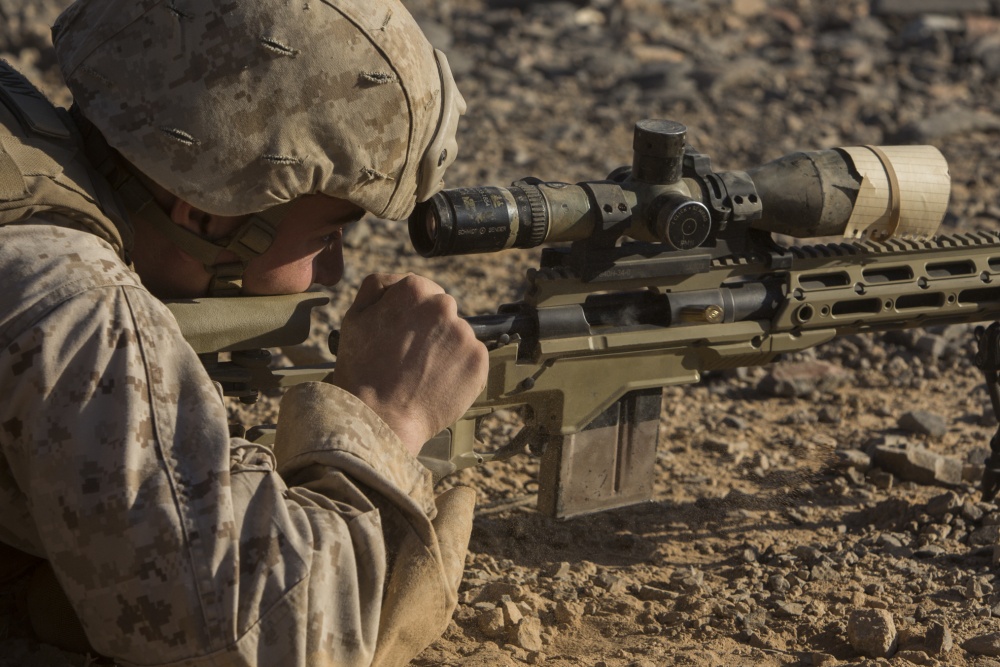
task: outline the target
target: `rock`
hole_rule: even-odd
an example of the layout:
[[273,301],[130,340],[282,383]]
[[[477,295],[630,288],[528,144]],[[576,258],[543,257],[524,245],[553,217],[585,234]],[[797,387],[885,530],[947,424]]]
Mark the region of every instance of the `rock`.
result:
[[868,471],[871,466],[871,457],[862,451],[853,449],[835,450],[835,465],[840,469],[852,468],[863,473]]
[[731,415],[727,415],[720,420],[722,425],[738,430],[743,430],[747,428],[747,421]]
[[811,655],[811,660],[813,667],[832,667],[840,662],[832,655],[820,652],[813,652]]
[[918,339],[916,343],[917,350],[922,353],[935,360],[952,353],[954,349],[952,344],[944,336],[933,334],[928,334]]
[[847,630],[849,642],[856,651],[866,656],[880,658],[890,658],[897,648],[898,637],[892,616],[887,610],[875,609],[855,609],[850,613]]
[[508,629],[517,625],[523,619],[523,614],[515,603],[509,600],[501,602],[499,607],[503,615],[504,624]]
[[720,454],[731,459],[735,459],[747,453],[749,449],[749,444],[745,440],[741,441],[731,441],[714,438],[708,438],[703,443],[703,447],[709,451]]
[[898,15],[932,13],[945,14],[967,12],[990,13],[990,0],[875,0],[871,11],[877,15]]
[[783,397],[800,397],[807,396],[815,391],[829,391],[837,388],[846,382],[850,374],[838,365],[822,361],[806,361],[780,364],[769,370],[768,374],[758,383],[758,390],[767,395]]
[[888,445],[877,445],[872,453],[872,459],[874,463],[903,480],[926,484],[959,485],[962,481],[963,465],[960,459],[937,454],[917,445],[908,444],[903,447]]
[[1000,129],[1000,116],[992,113],[958,108],[954,108],[924,118],[901,129],[898,135],[892,139],[925,142],[931,142],[948,136],[968,134],[979,131],[991,131]]
[[781,602],[776,605],[776,615],[781,618],[797,618],[802,616],[805,610],[805,606],[801,603],[789,602]]
[[484,634],[493,639],[502,638],[505,634],[504,614],[499,608],[494,608],[480,613],[477,620],[477,624],[479,628]]
[[596,579],[596,584],[601,588],[612,594],[620,594],[626,591],[628,585],[625,579],[609,572],[603,572]]
[[902,541],[894,535],[887,533],[881,533],[876,540],[876,545],[882,547],[893,549],[899,549],[903,547]]
[[932,655],[936,655],[949,652],[953,646],[953,636],[948,626],[941,623],[935,622],[930,625],[925,636],[925,646],[928,652]]
[[571,625],[575,625],[579,620],[582,615],[582,606],[578,603],[563,601],[556,602],[554,613],[557,623],[561,623]]
[[1000,657],[1000,632],[994,632],[972,637],[961,644],[962,648],[975,655],[994,657]]
[[517,646],[527,651],[533,651],[538,652],[542,650],[542,644],[540,635],[541,627],[539,619],[535,617],[525,617],[514,627],[508,628],[507,635],[508,642]]
[[941,417],[935,414],[921,410],[915,410],[903,414],[898,421],[898,427],[903,430],[912,433],[923,435],[927,435],[934,438],[939,438],[946,434],[948,429],[947,422]]
[[981,520],[984,515],[984,511],[974,503],[967,500],[962,504],[961,511],[961,516],[968,521],[975,523]]
[[648,601],[657,601],[677,599],[677,593],[657,587],[646,585],[642,585],[637,592],[636,596],[639,600]]
[[498,581],[494,581],[487,584],[481,589],[474,602],[488,602],[496,604],[500,603],[505,595],[514,600],[519,600],[523,595],[523,591],[521,587],[516,584]]
[[991,546],[1000,544],[1000,526],[996,525],[985,525],[974,531],[969,537],[968,541],[970,546]]
[[884,490],[892,489],[895,479],[891,473],[876,469],[868,472],[867,477],[876,488]]
[[904,664],[909,663],[917,665],[923,665],[929,667],[933,667],[937,665],[937,661],[931,658],[926,652],[919,650],[901,650],[894,655],[895,659],[904,661]]
[[571,567],[569,562],[565,561],[555,564],[545,571],[545,576],[557,581],[561,581],[568,580],[571,575]]
[[936,519],[941,520],[945,514],[954,513],[963,505],[961,499],[955,492],[950,491],[933,497],[927,501],[926,508],[927,513]]
[[732,0],[731,10],[735,15],[746,18],[754,17],[764,13],[768,10],[768,2],[765,0]]

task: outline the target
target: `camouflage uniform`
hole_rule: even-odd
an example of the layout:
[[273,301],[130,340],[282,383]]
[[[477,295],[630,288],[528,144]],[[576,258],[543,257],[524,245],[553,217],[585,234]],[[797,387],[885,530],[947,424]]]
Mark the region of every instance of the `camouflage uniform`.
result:
[[[49,225],[24,224],[0,227],[0,270],[7,288],[0,293],[0,390],[6,398],[0,405],[0,540],[50,561],[97,651],[129,664],[368,664],[374,654],[389,556],[416,538],[431,559],[442,560],[433,526],[435,507],[427,472],[405,451],[392,432],[356,398],[330,385],[315,383],[292,388],[281,402],[281,424],[274,453],[241,440],[229,441],[225,409],[216,391],[163,305],[144,290],[107,243],[86,232]],[[430,599],[422,611],[435,626],[444,607]],[[442,564],[441,591],[453,589]]]
[[[145,290],[126,262],[119,234],[81,223],[79,211],[98,217],[91,189],[56,173],[39,175],[26,166],[31,150],[62,156],[43,141],[15,136],[11,114],[0,115],[0,207],[0,272],[5,282],[0,301],[0,541],[48,560],[96,650],[125,664],[161,665],[402,665],[443,631],[454,607],[471,525],[472,491],[460,488],[434,499],[429,473],[408,454],[393,432],[357,398],[331,385],[313,382],[290,389],[281,401],[281,418],[273,451],[228,436],[227,415],[217,392],[165,306]],[[260,208],[312,191],[343,196],[385,215],[405,215],[417,196],[418,153],[433,144],[427,121],[443,107],[439,89],[402,86],[406,64],[384,80],[379,71],[368,71],[387,115],[401,103],[410,110],[396,136],[388,120],[384,138],[349,146],[333,162],[323,136],[304,136],[300,153],[296,138],[265,129],[236,136],[239,151],[197,135],[199,118],[157,121],[145,136],[134,109],[150,103],[140,98],[114,107],[133,123],[119,147],[141,167],[206,210],[234,214],[233,207]],[[308,9],[311,3],[221,3],[216,14],[196,3],[84,1],[72,6],[56,30],[63,68],[81,106],[100,124],[106,98],[73,78],[77,69],[98,86],[127,89],[129,55],[98,47],[117,30],[135,29],[142,39],[166,20],[175,40],[204,40],[232,58],[220,25],[235,12],[262,6]],[[317,2],[313,11],[359,50],[358,41],[343,25],[365,14],[365,1]],[[34,182],[57,183],[72,201],[41,207],[16,201],[20,187]],[[404,51],[412,20],[394,0],[386,19],[372,29]],[[296,57],[274,22],[256,41],[278,59]],[[232,160],[248,156],[242,168],[260,182],[253,189],[232,175]],[[230,174],[214,191],[198,180]],[[284,100],[303,113],[306,100],[292,100],[290,91]],[[313,81],[312,103],[329,82]],[[94,20],[93,32],[66,27]],[[174,184],[164,165],[181,174]],[[381,59],[385,49],[364,47]],[[169,89],[170,78],[153,82]],[[231,94],[221,83],[216,94]]]

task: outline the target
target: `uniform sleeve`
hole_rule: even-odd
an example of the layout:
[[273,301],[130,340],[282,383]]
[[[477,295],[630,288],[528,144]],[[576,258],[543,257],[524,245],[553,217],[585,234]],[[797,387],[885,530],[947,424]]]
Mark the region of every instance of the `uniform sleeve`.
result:
[[276,453],[229,437],[225,411],[209,379],[165,307],[141,288],[121,286],[85,290],[62,302],[9,343],[0,356],[0,387],[10,398],[0,412],[0,439],[13,479],[25,495],[42,553],[49,559],[96,649],[126,665],[322,664],[368,665],[374,656],[381,607],[391,561],[404,532],[434,546],[434,503],[428,473],[406,452],[391,430],[358,400],[333,386],[316,384],[293,389],[283,400]]

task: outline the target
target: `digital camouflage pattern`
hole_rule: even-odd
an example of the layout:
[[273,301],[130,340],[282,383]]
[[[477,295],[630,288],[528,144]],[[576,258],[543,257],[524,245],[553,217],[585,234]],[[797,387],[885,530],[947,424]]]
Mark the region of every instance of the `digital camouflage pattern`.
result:
[[[167,190],[209,213],[238,215],[261,211],[304,194],[321,193],[346,199],[379,216],[400,220],[409,214],[418,196],[428,198],[432,192],[418,192],[420,164],[442,117],[442,75],[433,49],[399,0],[306,0],[291,2],[200,0],[77,0],[58,20],[52,32],[63,76],[85,115],[128,160]],[[440,158],[450,164],[454,153]]]
[[164,306],[144,289],[108,243],[55,217],[0,227],[0,274],[6,278],[0,301],[0,471],[0,541],[49,560],[96,650],[124,664],[240,665],[403,665],[443,630],[452,612],[471,526],[471,491],[441,499],[449,508],[438,516],[428,474],[403,448],[393,433],[361,401],[331,385],[312,382],[290,390],[281,403],[282,419],[274,452],[228,436],[226,412],[217,392]]

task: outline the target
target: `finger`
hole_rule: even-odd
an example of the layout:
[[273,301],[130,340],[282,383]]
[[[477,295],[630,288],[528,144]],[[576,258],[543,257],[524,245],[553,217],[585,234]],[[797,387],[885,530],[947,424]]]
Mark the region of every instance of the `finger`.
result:
[[409,274],[394,274],[378,273],[367,276],[363,281],[353,303],[348,312],[359,313],[380,300],[388,288],[406,278]]
[[430,304],[445,295],[444,289],[431,280],[412,274],[408,274],[386,286],[380,299],[386,308],[407,310]]

